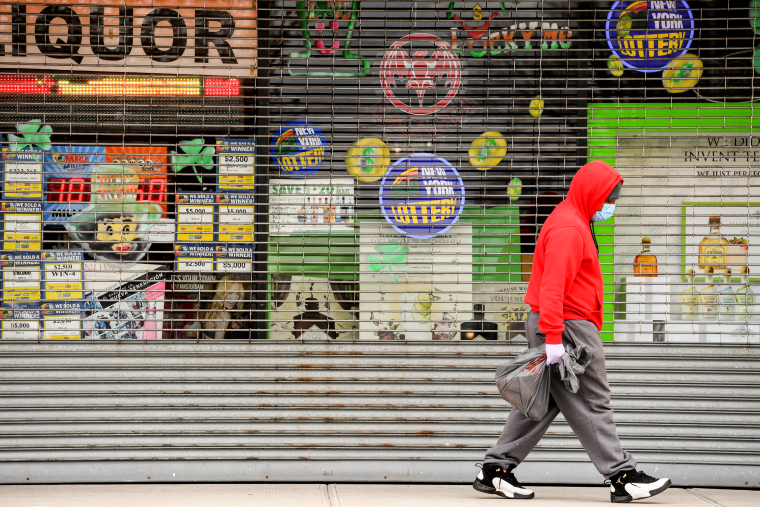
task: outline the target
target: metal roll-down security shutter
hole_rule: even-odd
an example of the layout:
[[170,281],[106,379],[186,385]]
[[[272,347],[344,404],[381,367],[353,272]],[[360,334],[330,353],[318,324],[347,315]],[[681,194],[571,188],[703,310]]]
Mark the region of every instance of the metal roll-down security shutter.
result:
[[[493,377],[494,368],[521,348],[487,344],[373,344],[232,343],[188,344],[166,343],[108,345],[74,344],[0,345],[1,412],[0,479],[6,482],[82,482],[152,481],[352,481],[465,482],[472,479],[474,465],[498,436],[509,409],[496,393]],[[740,347],[694,347],[614,344],[606,348],[613,407],[623,445],[646,468],[671,477],[679,485],[757,486],[757,376],[759,361],[757,350]],[[526,482],[596,483],[600,480],[568,426],[560,418],[522,467]]]

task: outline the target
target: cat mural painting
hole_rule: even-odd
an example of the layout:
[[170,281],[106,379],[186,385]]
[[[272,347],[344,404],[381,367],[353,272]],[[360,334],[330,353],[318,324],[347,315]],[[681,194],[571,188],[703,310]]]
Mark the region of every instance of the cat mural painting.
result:
[[610,482],[612,503],[623,503],[650,497],[665,491],[672,484],[669,479],[656,479],[636,469],[637,463],[631,455],[622,449],[617,433],[610,404],[610,392],[601,337],[603,298],[603,280],[592,223],[609,219],[614,213],[615,202],[620,196],[623,180],[616,170],[604,162],[596,161],[584,165],[575,175],[565,200],[555,208],[544,224],[537,241],[532,273],[525,301],[532,308],[526,323],[528,345],[531,349],[546,342],[546,361],[548,365],[561,363],[567,347],[585,346],[593,355],[593,359],[579,379],[581,388],[574,394],[566,389],[557,371],[552,371],[548,412],[541,421],[531,420],[518,410],[512,410],[497,444],[487,451],[483,465],[473,485],[477,491],[509,498],[529,499],[534,497],[534,492],[520,485],[513,472],[540,440],[560,411],[578,438],[598,471]]

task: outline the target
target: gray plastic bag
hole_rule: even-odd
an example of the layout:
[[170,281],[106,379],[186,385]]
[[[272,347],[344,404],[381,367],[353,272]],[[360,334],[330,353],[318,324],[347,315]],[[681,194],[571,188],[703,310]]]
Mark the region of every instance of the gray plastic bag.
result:
[[535,348],[529,349],[517,356],[513,361],[500,365],[497,369],[495,378],[501,397],[531,420],[540,421],[547,413],[550,394],[550,371],[546,364],[545,343]]
[[593,358],[592,352],[582,345],[575,348],[567,348],[562,362],[558,364],[561,379],[568,390],[573,393],[577,393],[579,386],[579,380],[576,376],[583,374]]

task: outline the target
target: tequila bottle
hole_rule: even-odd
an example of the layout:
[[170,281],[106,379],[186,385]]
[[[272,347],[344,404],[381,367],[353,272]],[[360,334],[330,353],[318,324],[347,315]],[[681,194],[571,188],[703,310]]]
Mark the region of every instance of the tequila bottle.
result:
[[682,308],[682,320],[697,320],[698,316],[699,292],[694,283],[694,271],[689,269],[686,275],[689,287],[681,294]]
[[634,258],[634,277],[657,277],[657,260],[656,256],[650,253],[650,247],[651,241],[649,237],[644,237],[642,240],[642,252]]
[[719,321],[733,321],[735,317],[734,313],[735,303],[736,301],[734,292],[731,286],[731,282],[730,269],[726,269],[724,273],[723,277],[719,277],[716,281],[715,285],[717,286],[719,303]]
[[307,197],[307,202],[303,204],[303,205],[297,212],[297,221],[300,223],[306,223],[307,221],[307,213],[308,199]]
[[749,269],[745,266],[740,268],[741,287],[737,289],[736,293],[737,307],[737,320],[745,321],[747,322],[757,320],[755,301],[755,295],[749,284]]
[[726,252],[729,241],[721,235],[720,230],[721,220],[720,216],[709,216],[710,233],[701,240],[699,247],[698,263],[700,268],[704,270],[709,266],[716,270],[725,269],[726,265]]
[[709,266],[705,268],[706,280],[706,286],[700,291],[699,302],[699,319],[705,321],[717,321],[719,316],[718,311],[718,294],[713,284],[713,268]]
[[[316,198],[312,197],[311,200],[311,222],[313,223],[317,223],[317,208],[315,204],[316,204]],[[307,198],[307,203],[309,199],[310,198]]]

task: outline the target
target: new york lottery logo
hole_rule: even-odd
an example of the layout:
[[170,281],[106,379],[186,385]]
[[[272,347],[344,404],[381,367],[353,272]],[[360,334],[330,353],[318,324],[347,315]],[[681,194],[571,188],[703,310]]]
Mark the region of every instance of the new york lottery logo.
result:
[[320,166],[324,163],[328,144],[321,130],[314,125],[305,121],[294,121],[288,123],[280,128],[271,143],[270,153],[275,163],[279,168],[281,173],[296,176],[302,176],[312,174],[319,170]]
[[430,238],[445,232],[457,222],[462,212],[465,199],[465,188],[463,182],[456,169],[446,160],[431,154],[421,153],[399,160],[391,166],[382,180],[379,191],[379,199],[382,212],[387,221],[399,232],[414,238]]
[[609,13],[606,25],[606,37],[613,54],[621,60],[626,67],[642,72],[656,72],[667,66],[672,60],[685,53],[690,46],[694,37],[695,24],[693,15],[687,3],[681,0],[643,1],[628,1],[615,2]]

